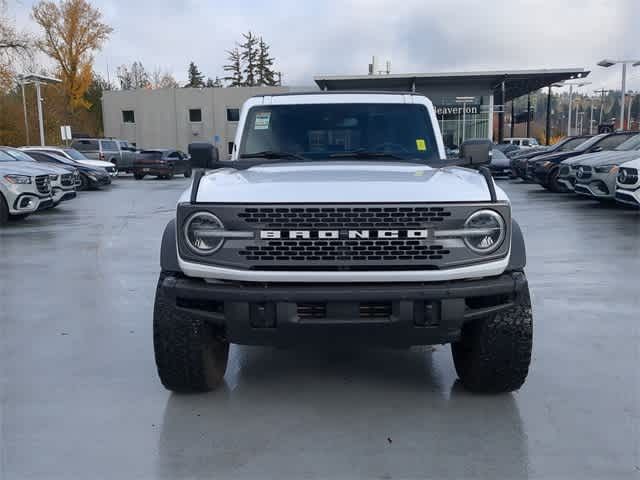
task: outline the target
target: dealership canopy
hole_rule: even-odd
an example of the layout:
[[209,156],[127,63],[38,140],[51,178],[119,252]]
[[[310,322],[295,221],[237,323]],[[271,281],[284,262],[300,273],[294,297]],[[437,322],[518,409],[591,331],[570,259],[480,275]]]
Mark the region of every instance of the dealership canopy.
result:
[[370,75],[330,75],[313,77],[316,83],[322,90],[370,90],[423,91],[444,84],[454,88],[456,84],[465,85],[474,84],[481,88],[494,91],[495,104],[500,104],[500,90],[503,81],[505,85],[505,102],[550,85],[567,80],[586,77],[590,72],[580,68],[562,69],[516,70],[492,71],[392,74]]

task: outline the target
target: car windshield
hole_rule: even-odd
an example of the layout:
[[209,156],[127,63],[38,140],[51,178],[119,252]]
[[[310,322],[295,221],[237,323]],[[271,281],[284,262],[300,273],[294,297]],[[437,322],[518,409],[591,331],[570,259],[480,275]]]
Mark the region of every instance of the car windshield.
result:
[[636,150],[640,149],[640,134],[636,134],[619,145],[613,150],[620,151],[627,151]]
[[595,144],[607,136],[607,134],[601,134],[593,137],[583,142],[574,148],[574,150],[579,151],[585,151],[587,150]]
[[22,161],[35,162],[35,160],[24,152],[20,150],[14,149],[3,149],[0,152],[11,157],[9,161]]
[[17,160],[4,151],[0,150],[0,162],[13,162]]
[[557,151],[562,152],[570,151],[576,149],[576,148],[584,143],[586,139],[583,137],[579,137],[581,138],[571,138],[569,139],[561,145],[560,146]]
[[77,150],[73,148],[66,148],[62,150],[68,155],[68,156],[74,160],[78,160],[82,161],[83,160],[87,160],[87,157]]
[[438,161],[440,157],[427,110],[422,105],[408,104],[368,104],[313,104],[262,106],[252,108],[247,114],[246,126],[239,151],[241,159],[267,153],[273,156],[281,155],[295,161],[302,157],[310,159],[326,159],[330,157],[349,157],[352,153],[354,158],[389,157],[427,161]]

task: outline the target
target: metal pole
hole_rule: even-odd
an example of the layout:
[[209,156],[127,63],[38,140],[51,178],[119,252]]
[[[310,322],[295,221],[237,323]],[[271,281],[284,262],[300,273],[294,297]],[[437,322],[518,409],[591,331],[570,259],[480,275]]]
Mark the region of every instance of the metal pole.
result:
[[546,120],[545,136],[546,138],[546,145],[549,145],[550,139],[550,124],[551,104],[551,100],[552,88],[549,84],[548,89],[547,105]]
[[511,116],[510,131],[510,135],[513,139],[514,135],[515,112],[514,103],[514,98],[511,102]]
[[530,127],[531,107],[531,100],[530,91],[527,95],[527,111],[526,132],[526,137],[529,138],[530,136]]
[[41,146],[45,146],[45,138],[43,121],[42,103],[40,81],[35,81],[36,90],[37,98],[38,116],[39,122],[40,138]]
[[622,87],[621,94],[620,117],[620,129],[623,130],[624,128],[624,112],[625,102],[626,80],[626,67],[627,67],[626,63],[622,63]]
[[631,130],[631,108],[633,101],[633,96],[634,95],[630,94],[627,96],[629,97],[629,101],[627,113],[627,130]]
[[462,142],[464,142],[466,137],[466,103],[463,102],[463,107],[462,126]]
[[567,136],[571,136],[571,130],[572,110],[572,103],[573,85],[570,85],[569,96],[568,118],[567,132]]
[[501,109],[499,113],[498,120],[498,143],[504,143],[504,114],[506,98],[506,90],[505,83],[503,80],[500,87],[501,95]]
[[579,111],[579,102],[577,102],[575,110],[575,131],[578,131]]
[[25,145],[29,146],[30,144],[29,128],[28,123],[27,109],[25,91],[24,83],[25,82],[21,81],[21,85],[22,97],[23,105],[24,117],[25,129],[26,143]]
[[592,96],[591,101],[590,117],[589,126],[589,135],[592,135],[593,133],[593,128],[594,106],[595,98],[593,97]]

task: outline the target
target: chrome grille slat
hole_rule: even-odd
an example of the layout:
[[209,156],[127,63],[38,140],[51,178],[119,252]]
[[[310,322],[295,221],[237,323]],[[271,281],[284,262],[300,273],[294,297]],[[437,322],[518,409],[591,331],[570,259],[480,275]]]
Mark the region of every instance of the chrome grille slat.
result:
[[67,187],[73,186],[74,185],[74,181],[73,174],[65,174],[61,175],[61,185]]
[[40,175],[35,177],[35,179],[36,187],[39,193],[43,194],[47,194],[51,192],[51,187],[49,177],[48,175]]

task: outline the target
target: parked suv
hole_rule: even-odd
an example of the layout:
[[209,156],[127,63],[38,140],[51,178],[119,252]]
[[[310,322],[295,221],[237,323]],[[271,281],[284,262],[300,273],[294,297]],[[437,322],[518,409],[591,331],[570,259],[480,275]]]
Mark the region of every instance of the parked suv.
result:
[[100,160],[90,159],[74,148],[64,147],[34,146],[32,147],[21,147],[21,150],[30,151],[42,151],[42,152],[55,154],[84,165],[92,167],[103,168],[113,177],[116,177],[118,173],[118,169],[113,163]]
[[40,209],[47,208],[52,206],[50,173],[32,165],[17,161],[12,157],[4,152],[0,151],[0,226],[6,224],[8,220],[24,218],[30,214]]
[[537,139],[530,137],[511,137],[505,138],[503,143],[509,143],[517,146],[523,149],[534,148],[540,147],[539,143],[538,143]]
[[617,180],[615,197],[618,202],[640,208],[640,159],[636,159],[622,164],[619,170]]
[[0,151],[5,153],[12,157],[16,161],[25,162],[31,167],[50,173],[51,189],[51,195],[53,202],[53,207],[57,206],[61,202],[70,200],[76,197],[76,187],[81,185],[78,169],[67,165],[58,165],[50,163],[47,164],[38,162],[22,150],[10,147],[0,147]]
[[89,138],[79,138],[73,140],[71,147],[79,151],[87,157],[93,159],[107,161],[113,164],[121,172],[131,172],[133,167],[133,160],[135,157],[135,148],[124,141],[113,139]]
[[194,180],[178,201],[175,218],[166,226],[161,247],[161,271],[156,292],[153,340],[159,377],[167,389],[178,391],[210,391],[225,374],[230,343],[262,345],[351,342],[401,347],[451,343],[455,368],[464,386],[473,391],[502,392],[520,388],[527,375],[532,349],[532,312],[526,277],[524,239],[512,215],[508,197],[494,182],[486,166],[491,148],[490,140],[466,141],[461,147],[461,159],[448,162],[433,105],[425,96],[408,93],[321,93],[260,96],[249,99],[242,108],[231,161],[215,162],[212,144],[191,144],[192,166],[219,169],[203,176],[202,170],[195,170]]
[[147,175],[153,175],[159,178],[170,179],[176,174],[182,174],[187,178],[191,176],[192,172],[190,160],[189,156],[178,150],[164,149],[155,149],[151,150],[142,150],[135,158],[133,172],[136,180],[141,180]]
[[24,151],[35,160],[47,164],[52,164],[60,166],[67,166],[76,169],[79,173],[79,185],[77,185],[77,190],[84,190],[98,188],[111,184],[111,176],[102,168],[90,167],[68,159],[59,155],[54,154],[41,151]]

